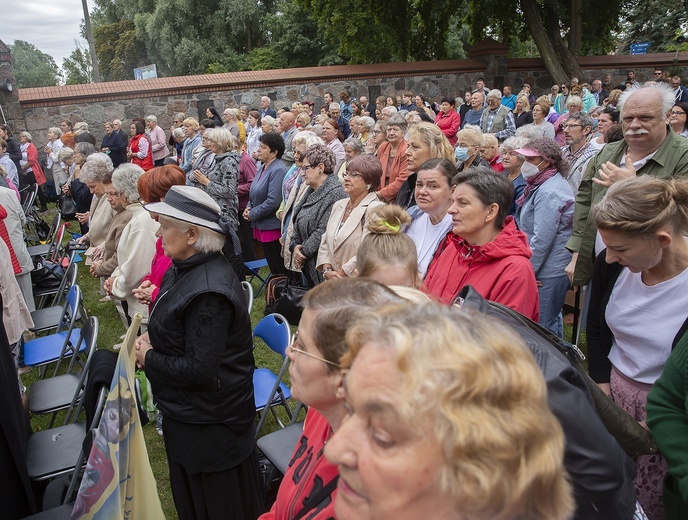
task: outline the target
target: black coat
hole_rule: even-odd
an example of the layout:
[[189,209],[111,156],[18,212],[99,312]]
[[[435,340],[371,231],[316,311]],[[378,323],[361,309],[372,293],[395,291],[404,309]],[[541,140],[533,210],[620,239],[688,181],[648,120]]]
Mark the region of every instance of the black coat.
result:
[[126,161],[126,149],[124,141],[119,133],[113,131],[110,135],[106,134],[103,138],[101,145],[101,148],[108,148],[110,153],[109,154],[115,168]]
[[182,262],[175,261],[165,274],[159,293],[149,319],[148,332],[154,350],[148,352],[145,359],[145,370],[162,413],[184,423],[201,424],[227,424],[237,433],[245,431],[252,425],[255,414],[253,383],[254,362],[251,325],[240,282],[227,261],[220,253],[199,253]]

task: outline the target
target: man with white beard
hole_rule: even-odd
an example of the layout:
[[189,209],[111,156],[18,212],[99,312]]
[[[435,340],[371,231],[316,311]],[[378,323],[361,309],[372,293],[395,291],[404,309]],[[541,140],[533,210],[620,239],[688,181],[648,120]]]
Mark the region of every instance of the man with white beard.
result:
[[593,208],[603,197],[608,187],[615,182],[638,175],[652,175],[662,178],[677,176],[688,176],[688,140],[675,134],[667,124],[668,114],[675,101],[674,92],[664,84],[645,85],[627,88],[619,99],[620,116],[624,137],[621,141],[606,145],[597,156],[590,160],[577,194],[574,216],[573,234],[566,246],[574,255],[566,271],[574,286],[585,286],[591,278],[594,258],[604,247],[600,240],[596,245],[597,232],[592,215]]

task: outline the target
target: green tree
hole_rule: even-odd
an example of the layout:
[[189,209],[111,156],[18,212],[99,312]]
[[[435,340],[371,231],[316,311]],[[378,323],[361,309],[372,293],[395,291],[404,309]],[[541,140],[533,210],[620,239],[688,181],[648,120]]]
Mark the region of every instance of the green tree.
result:
[[112,81],[133,79],[133,69],[151,63],[146,50],[144,42],[138,38],[134,21],[124,19],[113,23],[96,22],[94,18],[94,36],[96,51],[100,65],[101,73],[103,81]]
[[17,86],[20,88],[52,86],[58,85],[61,79],[60,72],[53,58],[49,55],[36,48],[33,44],[20,40],[15,40],[14,44],[9,45],[13,61],[13,67],[17,82]]
[[63,66],[63,71],[65,78],[66,85],[77,84],[93,83],[93,73],[91,59],[89,51],[82,44],[75,40],[76,48],[72,52],[69,57],[64,59]]
[[650,42],[649,52],[668,52],[679,50],[684,43],[688,32],[688,3],[674,0],[632,0],[625,13],[621,40],[620,51],[624,53],[630,52],[630,47],[632,43]]

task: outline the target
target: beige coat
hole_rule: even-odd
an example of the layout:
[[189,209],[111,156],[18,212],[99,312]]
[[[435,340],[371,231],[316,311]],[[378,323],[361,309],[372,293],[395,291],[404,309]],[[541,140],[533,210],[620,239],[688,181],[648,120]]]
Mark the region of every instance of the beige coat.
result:
[[3,306],[2,310],[4,324],[10,346],[18,342],[23,332],[34,325],[31,316],[12,270],[12,264],[9,250],[4,241],[0,238],[0,263],[3,267],[0,271],[0,290]]
[[385,204],[379,201],[375,193],[370,193],[354,208],[338,233],[336,233],[345,211],[346,206],[350,201],[349,197],[334,203],[327,225],[326,230],[322,237],[317,259],[317,268],[321,270],[323,265],[329,263],[337,270],[342,269],[349,276],[354,276],[356,267],[356,254],[363,239],[368,233],[367,225],[371,218],[372,210]]

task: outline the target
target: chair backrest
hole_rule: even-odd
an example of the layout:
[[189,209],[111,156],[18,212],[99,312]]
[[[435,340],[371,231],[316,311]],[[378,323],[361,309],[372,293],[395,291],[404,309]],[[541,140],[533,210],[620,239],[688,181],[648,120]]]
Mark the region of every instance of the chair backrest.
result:
[[66,223],[59,226],[58,231],[54,234],[53,239],[51,243],[50,255],[49,259],[53,262],[58,262],[60,256],[64,255],[65,252],[62,247],[62,243],[67,225]]
[[71,262],[66,270],[65,274],[62,279],[53,299],[51,306],[59,305],[62,300],[72,287],[77,283],[78,275],[78,264]]
[[81,398],[88,376],[89,370],[93,356],[97,348],[97,339],[99,327],[98,317],[92,316],[87,320],[80,332],[80,337],[77,344],[69,347],[71,351],[72,356],[67,373],[71,373],[80,358],[78,354],[81,349],[82,344],[87,343],[84,352],[85,358],[83,363],[79,363],[81,367],[81,373],[69,408],[65,420],[65,424],[69,423],[70,418],[78,418],[84,401]]
[[245,299],[247,306],[249,316],[252,310],[253,300],[253,288],[251,284],[247,281],[242,281],[241,283],[244,294]]
[[60,226],[61,220],[61,213],[58,211],[54,217],[52,222],[47,240],[52,244],[55,238],[57,232]]
[[65,332],[65,340],[55,366],[54,375],[58,374],[62,361],[65,357],[71,353],[70,338],[77,320],[78,310],[82,303],[82,293],[80,287],[75,283],[70,289],[66,299],[56,333]]
[[286,350],[290,343],[291,339],[291,333],[288,322],[283,316],[277,313],[271,313],[263,318],[255,327],[252,336],[261,338],[270,349],[284,357],[286,356]]
[[30,188],[28,190],[26,197],[22,206],[24,212],[27,217],[35,201],[38,191],[39,187],[37,183]]

